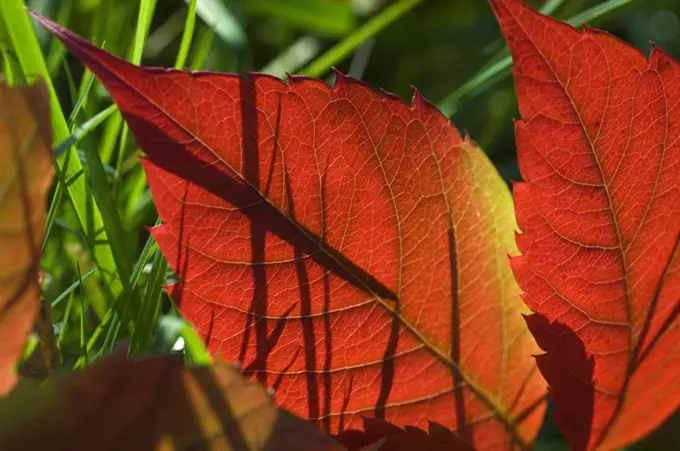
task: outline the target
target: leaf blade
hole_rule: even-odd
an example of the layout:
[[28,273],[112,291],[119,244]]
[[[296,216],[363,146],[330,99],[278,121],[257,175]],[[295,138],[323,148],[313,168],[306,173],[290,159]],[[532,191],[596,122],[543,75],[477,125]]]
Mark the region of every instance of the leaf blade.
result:
[[[530,446],[542,419],[545,388],[530,353],[536,348],[521,317],[523,307],[505,255],[513,249],[512,231],[515,226],[509,192],[487,158],[416,92],[410,107],[389,94],[381,95],[357,81],[337,73],[335,88],[315,80],[292,76],[288,85],[273,77],[255,74],[246,79],[234,75],[140,68],[114,57],[64,29],[39,18],[42,24],[62,39],[107,86],[148,157],[143,164],[163,224],[153,234],[181,281],[171,292],[185,317],[209,340],[210,351],[243,363],[246,372],[274,389],[283,405],[334,432],[361,424],[360,414],[372,414],[403,425],[426,426],[425,417],[454,429],[475,446]],[[538,402],[519,425],[513,420]],[[187,93],[173,99],[162,92]]]
[[[678,203],[677,162],[680,157],[675,126],[678,64],[656,48],[649,60],[634,48],[603,32],[587,28],[582,34],[570,26],[545,17],[516,0],[495,0],[491,2],[509,46],[517,69],[515,76],[522,122],[517,122],[516,131],[520,169],[526,182],[515,187],[516,210],[522,235],[517,237],[521,255],[512,262],[527,304],[540,315],[529,324],[545,354],[539,358],[539,366],[551,387],[559,409],[555,419],[577,449],[608,449],[620,447],[639,439],[669,416],[680,404],[680,393],[671,384],[680,370],[674,362],[678,303],[680,299],[680,280],[677,276]],[[662,325],[670,323],[645,362],[638,359],[640,349],[649,349],[650,335],[659,336]]]

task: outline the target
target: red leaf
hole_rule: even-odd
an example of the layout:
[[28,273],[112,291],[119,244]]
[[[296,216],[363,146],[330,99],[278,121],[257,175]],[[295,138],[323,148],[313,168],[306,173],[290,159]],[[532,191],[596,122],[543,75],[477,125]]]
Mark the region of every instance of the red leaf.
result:
[[291,77],[288,85],[273,77],[255,74],[246,79],[234,75],[140,68],[114,57],[61,27],[39,18],[58,37],[100,78],[118,104],[147,159],[144,166],[163,224],[152,233],[182,281],[171,290],[184,315],[210,340],[210,351],[239,362],[263,384],[275,389],[277,402],[333,432],[361,426],[363,415],[375,415],[399,426],[426,427],[428,419],[443,424],[480,449],[507,449],[509,442],[525,449],[532,442],[543,418],[545,386],[530,355],[538,350],[521,317],[524,308],[505,255],[516,251],[513,238],[514,221],[509,191],[482,152],[417,93],[410,107],[390,94],[382,96],[360,82],[338,74],[333,89],[316,80]]
[[539,367],[548,382],[559,410],[555,418],[576,449],[614,449],[637,440],[668,417],[680,404],[680,330],[677,317],[680,306],[680,258],[676,249],[680,226],[680,69],[674,60],[655,47],[649,61],[634,48],[603,32],[587,28],[584,33],[533,11],[519,0],[491,0],[514,59],[520,112],[524,120],[516,125],[519,166],[526,183],[515,186],[516,213],[522,234],[516,238],[522,255],[511,262],[530,307],[544,318],[529,318],[529,324],[540,346],[548,353],[538,359]]

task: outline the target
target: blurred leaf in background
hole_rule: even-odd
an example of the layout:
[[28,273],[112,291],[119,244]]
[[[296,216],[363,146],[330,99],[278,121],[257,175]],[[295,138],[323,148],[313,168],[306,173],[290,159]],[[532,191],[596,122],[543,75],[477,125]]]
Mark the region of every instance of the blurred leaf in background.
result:
[[53,178],[48,94],[44,84],[10,87],[0,79],[0,396],[6,394],[14,385],[17,379],[15,368],[39,310],[40,300],[39,270],[40,248],[43,240],[45,217],[45,199]]

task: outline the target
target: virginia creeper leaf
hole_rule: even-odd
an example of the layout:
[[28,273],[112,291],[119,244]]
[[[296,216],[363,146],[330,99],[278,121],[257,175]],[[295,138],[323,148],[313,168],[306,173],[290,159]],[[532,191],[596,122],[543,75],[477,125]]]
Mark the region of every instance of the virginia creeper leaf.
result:
[[39,288],[38,278],[40,251],[44,234],[45,201],[53,176],[51,149],[51,128],[49,118],[49,105],[45,86],[41,83],[28,87],[9,87],[0,81],[0,395],[7,393],[17,381],[15,365],[22,352],[27,335],[31,330],[39,308]]
[[516,238],[521,255],[511,262],[529,307],[538,314],[528,318],[529,325],[544,353],[537,361],[558,407],[556,421],[569,438],[574,449],[615,449],[637,440],[673,413],[680,404],[680,329],[677,316],[680,309],[680,260],[677,243],[680,230],[680,67],[671,57],[655,47],[649,60],[637,50],[606,33],[586,28],[584,33],[529,9],[521,0],[492,0],[492,5],[512,53],[516,68],[515,79],[522,121],[516,125],[519,164],[525,183],[516,185],[514,192],[519,227],[523,233]]
[[244,370],[275,391],[278,403],[334,433],[362,425],[362,416],[378,416],[396,425],[426,428],[428,420],[442,424],[479,449],[527,448],[542,422],[546,387],[531,355],[538,350],[520,314],[525,311],[505,255],[516,250],[512,234],[515,226],[509,191],[481,150],[457,131],[433,106],[416,93],[410,107],[391,94],[381,95],[358,81],[337,73],[334,88],[316,80],[290,76],[288,85],[270,76],[251,74],[247,79],[227,74],[201,73],[137,67],[102,50],[60,26],[38,17],[107,87],[145,153],[144,168],[163,224],[152,232],[181,281],[171,291],[182,312],[209,341],[210,351],[243,364]]
[[0,448],[19,451],[56,450],[88,451],[93,450],[201,450],[338,451],[344,449],[326,434],[276,406],[264,388],[243,378],[235,368],[227,364],[189,369],[184,367],[181,358],[167,356],[155,357],[133,362],[120,355],[115,355],[94,364],[85,370],[50,379],[41,387],[22,385],[0,402]]

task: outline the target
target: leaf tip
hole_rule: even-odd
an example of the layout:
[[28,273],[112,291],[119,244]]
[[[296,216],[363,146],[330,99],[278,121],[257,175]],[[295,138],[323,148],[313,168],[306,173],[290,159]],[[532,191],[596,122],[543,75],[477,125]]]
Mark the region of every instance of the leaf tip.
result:
[[333,75],[334,86],[337,88],[340,87],[347,85],[349,82],[349,78],[351,78],[336,68],[335,67],[331,67],[331,68]]
[[423,96],[420,92],[415,86],[411,85],[411,89],[413,90],[413,94],[411,102],[411,107],[415,110],[423,109],[424,110],[435,111],[439,112],[438,108],[431,102]]
[[51,32],[54,33],[61,31],[62,27],[55,22],[42,15],[30,8],[26,6],[26,10],[31,17],[35,20],[42,26]]

